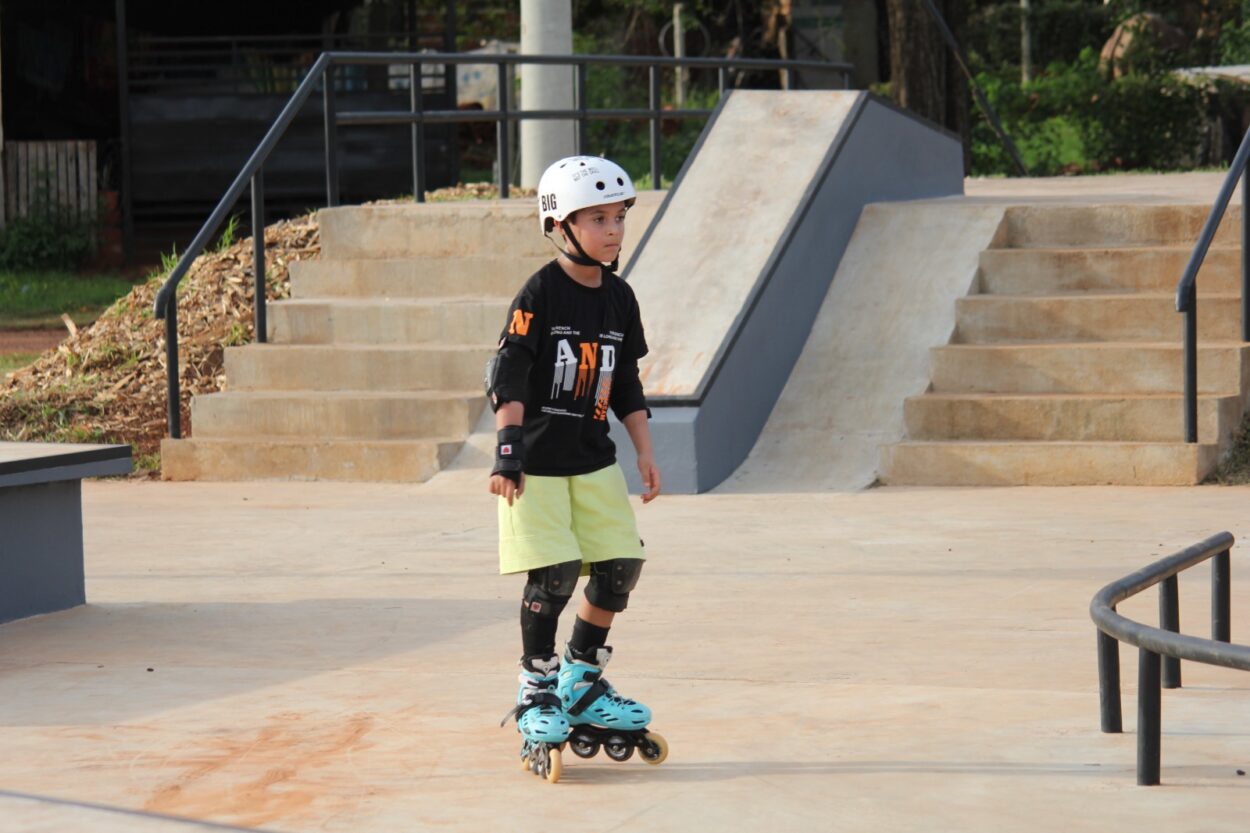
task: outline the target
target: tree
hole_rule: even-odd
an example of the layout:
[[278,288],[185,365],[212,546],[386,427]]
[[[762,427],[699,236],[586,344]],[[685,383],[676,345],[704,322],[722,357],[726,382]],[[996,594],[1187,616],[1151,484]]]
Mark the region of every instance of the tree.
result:
[[[922,0],[886,0],[890,45],[891,88],[894,100],[901,106],[960,135],[964,143],[966,168],[971,159],[967,155],[969,127],[968,122],[968,86],[956,58],[945,42],[940,27],[932,17]],[[956,36],[964,20],[964,0],[932,0]]]

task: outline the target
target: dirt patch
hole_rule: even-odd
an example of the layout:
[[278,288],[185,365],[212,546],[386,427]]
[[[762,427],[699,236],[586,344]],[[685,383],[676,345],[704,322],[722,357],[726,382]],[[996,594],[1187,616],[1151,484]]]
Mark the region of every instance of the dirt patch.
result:
[[70,334],[65,328],[58,329],[34,329],[0,330],[0,353],[41,353],[54,348]]

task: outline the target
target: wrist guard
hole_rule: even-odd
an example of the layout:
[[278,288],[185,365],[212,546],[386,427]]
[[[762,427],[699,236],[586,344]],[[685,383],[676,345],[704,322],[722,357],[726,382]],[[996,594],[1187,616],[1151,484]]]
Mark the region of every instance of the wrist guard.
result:
[[523,469],[524,451],[523,430],[521,426],[508,426],[498,430],[494,469],[490,475],[501,475],[511,480],[519,486]]

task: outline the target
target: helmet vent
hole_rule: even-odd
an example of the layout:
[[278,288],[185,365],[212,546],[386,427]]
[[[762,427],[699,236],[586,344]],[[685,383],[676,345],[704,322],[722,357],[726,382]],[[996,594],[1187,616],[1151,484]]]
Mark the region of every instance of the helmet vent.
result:
[[601,181],[597,181],[596,184],[596,188],[601,191],[605,189],[605,184]]
[[624,186],[624,182],[623,178],[617,176],[617,180],[618,186]]

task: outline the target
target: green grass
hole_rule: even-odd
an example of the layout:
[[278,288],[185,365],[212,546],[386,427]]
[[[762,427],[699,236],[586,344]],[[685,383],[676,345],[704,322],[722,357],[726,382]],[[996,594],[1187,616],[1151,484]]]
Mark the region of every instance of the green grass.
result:
[[61,326],[60,315],[65,312],[77,324],[91,323],[107,307],[132,289],[132,282],[114,274],[86,275],[56,271],[37,272],[0,272],[0,328],[16,329]]
[[11,372],[25,367],[33,362],[41,355],[37,353],[0,353],[0,378]]

